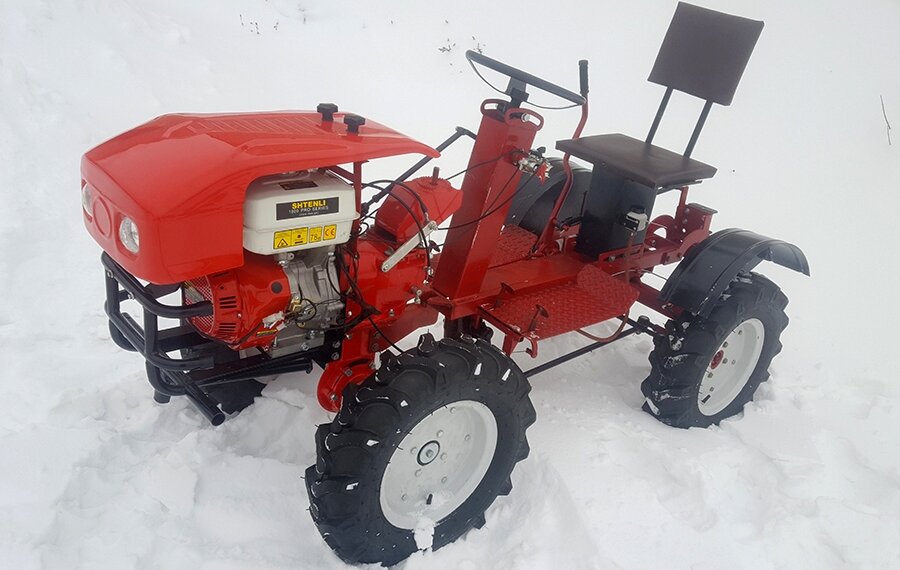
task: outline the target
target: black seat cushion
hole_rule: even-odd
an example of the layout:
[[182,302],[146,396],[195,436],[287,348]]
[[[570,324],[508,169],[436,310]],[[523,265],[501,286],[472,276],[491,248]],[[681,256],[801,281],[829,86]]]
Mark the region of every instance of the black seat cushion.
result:
[[556,148],[573,156],[602,167],[631,180],[655,188],[663,188],[686,184],[710,178],[716,173],[716,168],[665,149],[622,134],[592,135],[576,139],[558,141]]

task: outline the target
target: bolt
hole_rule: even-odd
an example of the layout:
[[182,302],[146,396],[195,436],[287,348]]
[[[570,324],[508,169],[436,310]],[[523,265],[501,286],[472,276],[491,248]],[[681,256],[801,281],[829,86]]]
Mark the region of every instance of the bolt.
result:
[[352,371],[349,369],[345,369],[343,373],[344,375],[348,377],[352,376]]
[[738,335],[742,335],[742,331],[740,329],[738,332]]
[[329,395],[329,399],[332,401],[334,401],[337,399],[337,395],[334,393],[333,393]]
[[335,360],[333,361],[339,360],[340,356],[341,355],[337,352],[334,352],[331,356],[331,360]]
[[[332,345],[333,348],[339,348],[341,345],[340,341],[335,341]],[[349,334],[348,337],[349,339]]]
[[725,358],[723,358],[722,362],[723,364],[727,364],[728,362],[729,361]]
[[723,348],[727,348],[728,346],[728,342],[726,342],[728,341],[724,342],[722,346]]
[[420,469],[419,469],[415,471],[415,476],[418,477],[421,475],[422,470]]
[[388,314],[389,317],[394,317],[396,314],[394,310],[395,309],[389,309]]
[[401,501],[406,501],[408,498],[409,497],[405,494],[404,493],[401,497]]
[[466,441],[470,441],[471,437],[471,435],[467,434],[464,439]]
[[711,373],[708,373],[707,378],[711,378],[713,377],[713,373],[709,372]]
[[437,435],[437,437],[442,437],[444,433],[443,430],[438,430]]

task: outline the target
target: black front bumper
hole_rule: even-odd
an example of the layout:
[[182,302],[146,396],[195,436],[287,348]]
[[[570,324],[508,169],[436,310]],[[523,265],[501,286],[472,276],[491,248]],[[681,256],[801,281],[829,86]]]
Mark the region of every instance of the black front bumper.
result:
[[[210,394],[212,388],[225,384],[250,380],[258,377],[299,371],[310,372],[314,362],[324,365],[329,357],[322,348],[273,358],[262,352],[243,357],[220,342],[205,338],[185,322],[192,317],[213,315],[213,305],[207,301],[185,306],[164,305],[158,299],[180,289],[180,284],[168,285],[142,284],[104,252],[100,258],[106,273],[106,294],[105,311],[109,319],[110,334],[114,342],[125,350],[139,352],[145,359],[148,379],[155,391],[155,399],[161,403],[168,402],[171,396],[187,396],[215,426],[225,421],[225,414]],[[143,327],[129,313],[121,311],[121,303],[129,298],[137,301],[143,308]],[[179,320],[180,325],[160,330],[159,317]],[[182,353],[182,358],[173,358],[170,354],[177,351]]]

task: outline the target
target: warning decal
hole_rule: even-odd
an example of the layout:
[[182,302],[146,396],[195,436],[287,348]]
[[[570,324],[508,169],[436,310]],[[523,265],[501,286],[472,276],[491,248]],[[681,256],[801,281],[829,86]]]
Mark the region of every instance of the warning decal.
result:
[[273,241],[273,248],[278,249],[291,248],[325,240],[334,240],[337,236],[337,224],[333,224],[325,226],[317,226],[289,229],[274,232]]
[[276,219],[279,220],[306,217],[308,216],[337,213],[339,210],[339,197],[324,198],[301,200],[276,204]]
[[294,247],[307,244],[308,240],[308,228],[297,228],[279,231],[275,231],[273,239],[273,249],[280,249]]

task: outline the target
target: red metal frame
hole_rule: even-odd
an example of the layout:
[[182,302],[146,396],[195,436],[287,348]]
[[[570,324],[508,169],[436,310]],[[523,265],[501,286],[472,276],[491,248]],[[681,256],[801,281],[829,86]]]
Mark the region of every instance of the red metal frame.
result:
[[[421,283],[425,251],[417,249],[388,274],[379,270],[387,251],[414,235],[417,229],[407,210],[397,203],[400,199],[417,215],[422,214],[416,201],[404,191],[395,192],[378,211],[375,227],[361,236],[357,243],[358,265],[355,278],[367,301],[382,312],[361,324],[348,333],[340,358],[327,366],[319,385],[319,401],[327,410],[338,410],[343,386],[366,379],[374,367],[376,354],[419,328],[435,323],[440,312],[447,319],[488,320],[506,336],[502,347],[508,354],[523,340],[530,344],[528,352],[536,356],[543,307],[520,301],[512,313],[490,310],[499,304],[557,290],[564,293],[577,286],[586,267],[591,267],[622,280],[626,275],[629,294],[610,305],[622,308],[622,313],[609,314],[606,318],[624,314],[635,300],[665,315],[676,316],[679,309],[659,303],[659,292],[641,281],[641,275],[657,265],[679,262],[690,248],[709,235],[713,210],[687,202],[688,187],[683,188],[674,216],[662,215],[652,221],[644,242],[604,254],[601,259],[590,259],[574,251],[579,226],[553,228],[547,245],[532,255],[531,247],[538,239],[533,235],[528,241],[513,228],[503,231],[509,204],[503,203],[517,187],[521,174],[513,161],[528,151],[544,119],[525,109],[504,109],[501,101],[490,99],[481,104],[482,120],[462,188],[462,202],[446,181],[421,178],[407,184],[425,200],[432,218],[440,222],[456,212],[441,253],[432,260],[437,269],[432,283]],[[510,320],[523,319],[534,321],[533,331],[510,326],[496,316],[502,313]],[[348,319],[359,312],[360,306],[348,307]],[[558,321],[549,333],[579,328],[559,329]]]
[[[517,189],[521,173],[512,161],[514,151],[529,151],[536,134],[543,122],[542,118],[531,111],[517,108],[505,109],[503,100],[488,99],[481,104],[482,119],[462,186],[463,201],[454,218],[454,224],[448,232],[436,271],[433,287],[435,291],[450,299],[464,298],[480,292],[493,256],[503,223],[510,206],[508,199]],[[475,223],[470,223],[493,210],[492,214]],[[532,123],[527,117],[536,117],[541,123]]]

